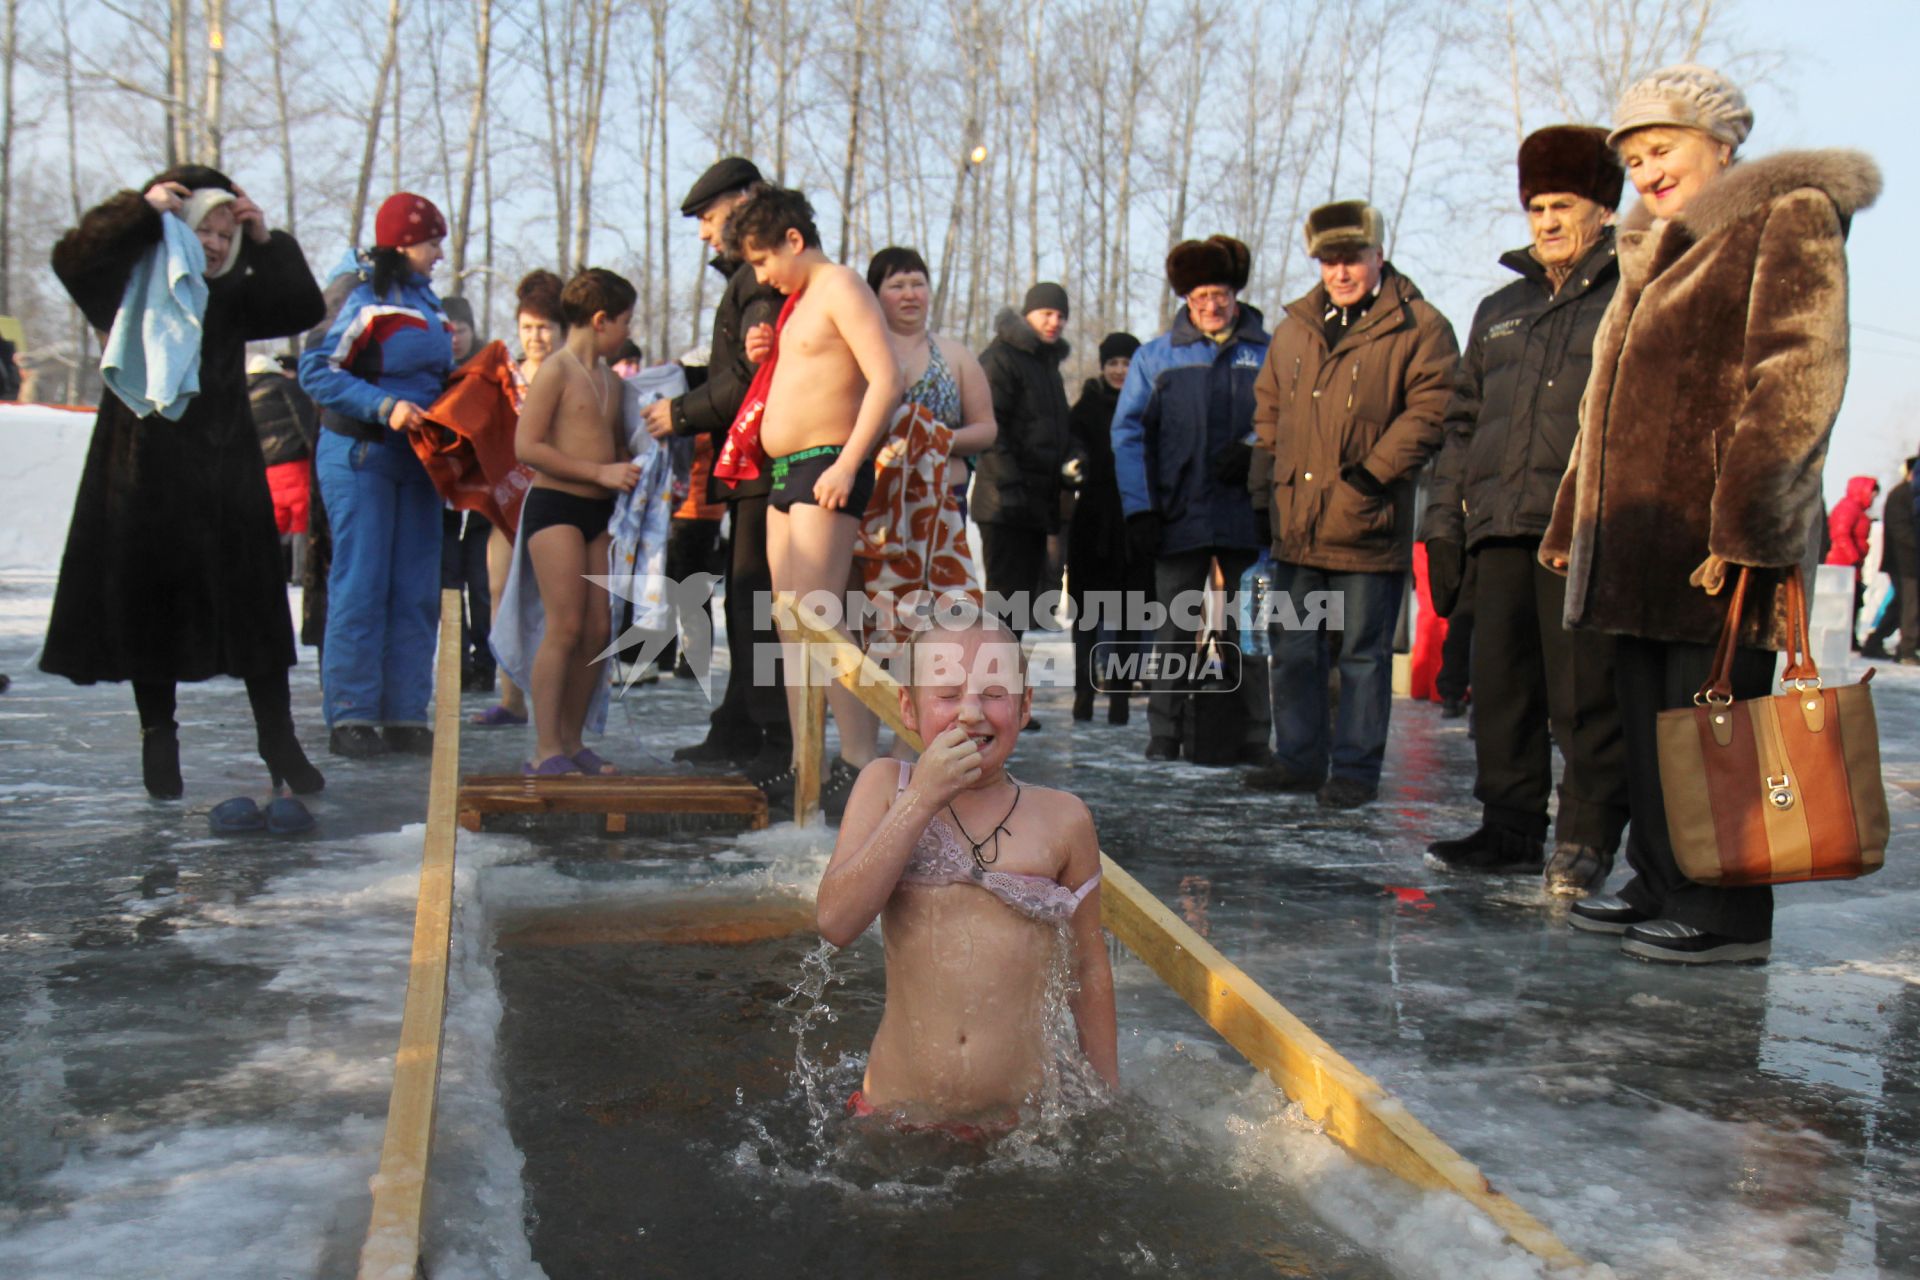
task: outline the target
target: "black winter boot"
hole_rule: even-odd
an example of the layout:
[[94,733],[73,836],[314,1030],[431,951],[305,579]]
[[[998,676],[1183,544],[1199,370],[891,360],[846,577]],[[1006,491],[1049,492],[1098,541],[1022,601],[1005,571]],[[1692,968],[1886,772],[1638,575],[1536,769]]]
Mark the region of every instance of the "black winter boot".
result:
[[1483,824],[1481,828],[1460,839],[1437,841],[1430,845],[1425,860],[1428,866],[1440,871],[1487,874],[1540,874],[1545,865],[1544,838],[1501,827]]
[[143,782],[149,795],[156,799],[179,799],[183,794],[184,788],[179,766],[179,750],[176,724],[143,728],[141,741]]

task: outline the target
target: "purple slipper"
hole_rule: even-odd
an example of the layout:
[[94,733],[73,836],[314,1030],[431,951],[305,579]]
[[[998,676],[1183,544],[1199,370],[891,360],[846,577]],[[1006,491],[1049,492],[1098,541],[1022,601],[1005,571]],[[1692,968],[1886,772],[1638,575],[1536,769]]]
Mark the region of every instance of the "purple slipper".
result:
[[513,712],[503,705],[496,704],[470,717],[470,723],[478,726],[491,727],[524,726],[528,723],[527,717]]
[[564,755],[557,754],[535,765],[531,760],[522,764],[522,775],[554,777],[580,774],[581,770],[574,760]]
[[584,748],[572,755],[571,759],[583,773],[592,775],[607,776],[617,774],[617,768],[589,748]]

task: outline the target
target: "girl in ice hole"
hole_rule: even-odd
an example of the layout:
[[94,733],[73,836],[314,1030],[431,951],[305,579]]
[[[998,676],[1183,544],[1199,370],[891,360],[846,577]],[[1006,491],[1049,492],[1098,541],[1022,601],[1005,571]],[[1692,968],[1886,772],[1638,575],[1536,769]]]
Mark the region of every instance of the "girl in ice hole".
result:
[[1098,838],[1086,804],[1066,792],[1022,785],[1005,768],[1031,707],[1019,638],[989,615],[960,627],[937,624],[910,642],[911,684],[900,692],[901,715],[926,743],[917,765],[884,757],[864,767],[850,794],[835,850],[817,893],[817,921],[822,936],[839,947],[849,945],[879,916],[886,950],[886,1004],[862,1086],[848,1102],[855,1115],[883,1114],[906,1126],[934,1125],[968,1137],[1004,1130],[1035,1097],[1045,1072],[1044,997],[1054,947],[1070,947],[1071,1006],[1081,1054],[1108,1086],[1118,1086],[1116,1024],[1111,974],[1100,923]]

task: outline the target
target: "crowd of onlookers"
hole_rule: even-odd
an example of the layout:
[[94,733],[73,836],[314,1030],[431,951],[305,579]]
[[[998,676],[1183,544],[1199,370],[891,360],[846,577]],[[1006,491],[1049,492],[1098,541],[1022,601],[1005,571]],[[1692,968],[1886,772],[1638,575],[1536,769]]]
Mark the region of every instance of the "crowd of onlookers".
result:
[[[245,679],[274,783],[307,793],[323,784],[295,737],[286,684],[294,640],[283,588],[291,571],[308,585],[301,636],[319,648],[329,751],[350,758],[426,753],[439,590],[464,590],[464,687],[499,693],[479,725],[537,725],[534,774],[609,768],[577,739],[590,690],[534,660],[535,698],[496,670],[496,618],[523,559],[570,654],[644,613],[579,601],[555,565],[605,563],[601,539],[640,499],[656,449],[672,474],[657,550],[667,578],[720,577],[732,675],[683,761],[741,769],[779,805],[792,802],[796,673],[783,671],[763,600],[770,591],[956,592],[1020,615],[1064,583],[1076,649],[1073,718],[1128,722],[1130,697],[1146,693],[1148,760],[1242,764],[1248,788],[1354,809],[1377,798],[1408,617],[1430,629],[1443,703],[1473,716],[1479,827],[1429,847],[1445,871],[1536,875],[1577,902],[1572,919],[1645,957],[1696,962],[1765,956],[1772,896],[1686,882],[1669,848],[1652,735],[1655,714],[1689,700],[1710,668],[1733,577],[1753,575],[1732,687],[1744,696],[1770,683],[1790,570],[1866,561],[1876,483],[1862,476],[1824,520],[1818,482],[1847,369],[1845,232],[1878,193],[1878,170],[1857,152],[1799,152],[1737,160],[1754,120],[1738,88],[1717,72],[1687,65],[1656,72],[1622,96],[1612,128],[1558,125],[1526,137],[1513,175],[1530,234],[1462,335],[1391,260],[1392,228],[1371,203],[1342,199],[1311,210],[1302,232],[1318,281],[1269,315],[1246,297],[1255,268],[1247,245],[1224,234],[1173,245],[1163,270],[1180,305],[1166,333],[1104,337],[1077,398],[1067,394],[1069,290],[1042,280],[999,316],[980,354],[930,330],[929,264],[912,248],[887,247],[859,275],[825,258],[809,202],[732,156],[707,169],[682,201],[724,282],[705,354],[635,401],[650,372],[626,335],[633,290],[613,274],[532,272],[520,285],[512,346],[478,335],[470,305],[432,285],[448,223],[426,198],[402,191],[379,206],[372,244],[316,281],[298,247],[224,173],[183,165],[88,212],[54,251],[55,270],[107,344],[109,385],[79,496],[42,666],[78,681],[132,681],[150,793],[181,794],[174,686],[221,673]],[[1864,648],[1913,660],[1919,607],[1910,471],[1889,496],[1878,564],[1895,586]],[[840,749],[824,783],[830,813],[880,747],[872,713],[832,691]],[[1253,618],[1167,608],[1150,634],[1093,606],[1109,594],[1164,603],[1216,594],[1260,607]],[[1153,656],[1199,649],[1231,669],[1156,677]],[[1601,895],[1623,841],[1634,875],[1619,895]],[[649,648],[662,673],[694,673],[693,653]],[[198,334],[193,342],[122,339],[131,330]],[[186,263],[185,299],[152,284]],[[248,345],[285,338],[293,354],[247,357]],[[185,307],[195,325],[141,324]]]

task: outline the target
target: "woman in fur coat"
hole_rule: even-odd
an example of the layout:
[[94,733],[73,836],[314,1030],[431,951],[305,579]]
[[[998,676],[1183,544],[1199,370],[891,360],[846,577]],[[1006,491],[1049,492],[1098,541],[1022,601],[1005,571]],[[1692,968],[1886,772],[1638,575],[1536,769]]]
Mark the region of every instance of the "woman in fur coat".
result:
[[1642,958],[1691,964],[1764,959],[1770,952],[1772,897],[1767,887],[1723,889],[1693,884],[1679,872],[1670,842],[1657,765],[1655,718],[1660,710],[1688,705],[1707,677],[1728,604],[1722,589],[1742,567],[1757,569],[1732,674],[1736,699],[1765,695],[1785,637],[1784,571],[1809,559],[1809,535],[1820,515],[1822,466],[1848,372],[1846,233],[1852,216],[1875,200],[1881,179],[1871,159],[1851,151],[1794,152],[1734,163],[1754,119],[1739,90],[1716,71],[1692,65],[1657,71],[1623,95],[1610,138],[1642,200],[1618,238],[1620,285],[1598,331],[1579,433],[1539,558],[1568,576],[1565,622],[1619,636],[1617,686],[1628,754],[1631,825],[1626,856],[1635,875],[1616,896],[1585,899],[1571,908],[1574,927],[1623,936],[1623,950]]
[[162,250],[165,217],[188,219],[205,252],[207,279],[196,391],[174,421],[157,411],[141,416],[114,392],[103,395],[72,518],[40,668],[80,683],[131,680],[141,720],[143,779],[152,797],[181,796],[174,686],[221,675],[244,679],[255,718],[259,749],[275,781],[303,794],[320,790],[324,779],[307,761],[294,732],[287,675],[295,649],[275,514],[250,409],[244,366],[246,342],[299,333],[319,320],[322,297],[296,241],[284,232],[268,230],[263,214],[226,175],[204,166],[177,166],[157,176],[143,192],[123,191],[92,210],[53,248],[53,269],[91,325],[104,335],[113,327],[131,276],[146,257]]

